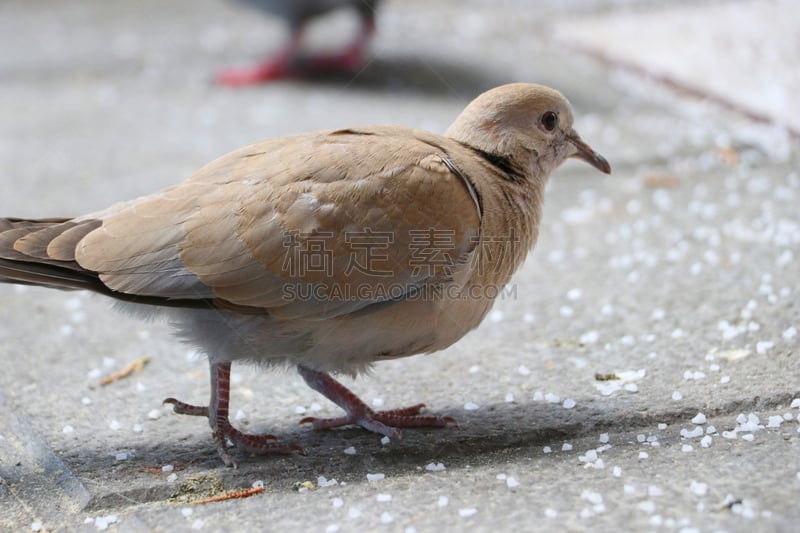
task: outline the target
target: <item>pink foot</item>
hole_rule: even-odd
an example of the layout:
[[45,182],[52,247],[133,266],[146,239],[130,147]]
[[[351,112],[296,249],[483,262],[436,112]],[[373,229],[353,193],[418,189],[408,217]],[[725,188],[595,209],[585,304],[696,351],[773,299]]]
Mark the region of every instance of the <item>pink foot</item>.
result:
[[273,61],[268,61],[261,64],[250,67],[230,68],[225,69],[216,74],[215,81],[218,84],[233,87],[240,87],[259,84],[267,81],[274,80],[283,79],[291,77],[292,70],[287,62]]
[[313,428],[317,430],[330,429],[347,425],[357,425],[367,430],[392,438],[401,438],[400,428],[431,427],[441,428],[449,424],[458,425],[457,421],[453,418],[448,416],[434,416],[418,415],[425,405],[419,404],[404,408],[382,411],[375,411],[370,408],[351,391],[326,373],[315,371],[300,365],[297,370],[309,386],[322,394],[345,410],[347,414],[341,417],[331,418],[325,418],[305,417],[300,423],[311,423]]
[[278,437],[269,434],[259,435],[246,434],[238,430],[231,425],[229,419],[230,363],[211,364],[211,397],[209,406],[198,406],[185,403],[173,398],[167,398],[163,402],[173,405],[174,413],[187,415],[207,417],[213,433],[213,437],[219,455],[226,465],[236,467],[236,463],[228,451],[228,440],[241,451],[258,455],[273,454],[289,454],[295,451],[305,454],[303,448],[295,444],[280,443]]

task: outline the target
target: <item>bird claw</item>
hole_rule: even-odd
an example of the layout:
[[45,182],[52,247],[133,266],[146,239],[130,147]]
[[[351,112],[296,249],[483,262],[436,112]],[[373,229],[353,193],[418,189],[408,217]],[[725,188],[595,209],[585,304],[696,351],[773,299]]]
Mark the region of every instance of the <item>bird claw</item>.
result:
[[425,427],[442,428],[450,424],[458,426],[458,422],[452,417],[446,416],[422,415],[418,414],[425,404],[419,404],[409,407],[383,411],[374,411],[368,408],[359,414],[349,414],[341,417],[327,418],[305,417],[299,423],[311,423],[314,430],[326,430],[349,425],[357,425],[369,431],[391,438],[398,439],[402,437],[400,428],[414,428]]
[[175,413],[186,415],[207,417],[212,428],[212,434],[219,456],[227,466],[237,468],[237,463],[228,451],[228,442],[241,451],[255,455],[280,454],[286,455],[296,452],[306,455],[305,449],[297,444],[277,442],[279,437],[269,434],[250,434],[242,432],[233,427],[227,419],[218,420],[209,417],[209,408],[205,406],[199,406],[186,403],[173,398],[168,398],[163,401],[164,404],[171,404]]

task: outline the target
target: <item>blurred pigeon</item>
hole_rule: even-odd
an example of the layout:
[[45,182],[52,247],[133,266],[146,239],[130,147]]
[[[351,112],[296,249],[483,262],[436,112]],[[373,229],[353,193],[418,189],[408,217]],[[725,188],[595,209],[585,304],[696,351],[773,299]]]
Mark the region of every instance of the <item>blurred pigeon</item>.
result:
[[[289,27],[290,37],[287,44],[259,64],[249,67],[226,69],[217,74],[217,82],[224,85],[239,86],[255,84],[271,80],[317,73],[338,71],[353,72],[364,64],[368,45],[375,31],[375,10],[379,0],[240,0],[260,10],[285,19]],[[328,54],[303,54],[301,49],[305,26],[315,18],[340,8],[351,8],[356,12],[362,24],[355,39],[342,51]]]

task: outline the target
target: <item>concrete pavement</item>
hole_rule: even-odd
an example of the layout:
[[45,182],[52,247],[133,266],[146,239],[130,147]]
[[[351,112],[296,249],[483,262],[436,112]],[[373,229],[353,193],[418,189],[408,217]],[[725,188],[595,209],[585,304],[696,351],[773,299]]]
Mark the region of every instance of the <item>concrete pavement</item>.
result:
[[[800,518],[800,367],[798,363],[800,227],[797,139],[772,123],[755,123],[743,112],[688,97],[625,67],[633,63],[677,83],[748,105],[736,90],[700,82],[716,63],[703,58],[703,69],[669,69],[701,55],[692,47],[641,46],[632,30],[646,23],[663,35],[676,30],[675,9],[650,2],[586,2],[579,11],[545,1],[534,12],[521,0],[488,5],[477,2],[388,2],[380,15],[374,62],[358,76],[311,83],[289,82],[237,91],[213,86],[208,81],[217,66],[251,60],[278,41],[280,25],[219,1],[129,4],[70,0],[49,4],[13,0],[0,5],[0,127],[1,215],[35,217],[76,215],[175,183],[223,152],[254,140],[309,130],[368,123],[400,123],[442,132],[471,96],[507,81],[534,81],[558,87],[573,101],[581,135],[610,160],[615,172],[607,178],[569,162],[550,180],[543,231],[536,249],[483,326],[445,352],[377,365],[373,374],[348,383],[366,400],[389,406],[425,401],[433,411],[458,417],[459,429],[405,432],[403,441],[386,444],[358,429],[317,433],[296,424],[306,413],[335,414],[337,410],[290,373],[234,367],[233,409],[239,426],[253,432],[268,431],[304,445],[309,456],[243,458],[237,471],[221,466],[204,420],[173,415],[159,403],[168,395],[199,403],[207,398],[207,365],[169,335],[169,327],[109,312],[108,301],[90,295],[0,285],[0,529],[94,531],[272,530],[351,531],[794,531]],[[776,6],[792,17],[788,2],[739,2],[749,25],[795,30],[766,23]],[[261,482],[265,492],[248,498],[198,505],[190,502]],[[98,379],[143,356],[153,357],[141,372],[103,387]],[[692,12],[720,33],[736,31],[736,24],[722,21],[711,2]],[[769,78],[760,83],[773,95],[791,91],[793,81]],[[780,64],[796,72],[798,58],[778,54]],[[780,124],[778,109],[753,108]],[[621,26],[613,42],[602,36]]]

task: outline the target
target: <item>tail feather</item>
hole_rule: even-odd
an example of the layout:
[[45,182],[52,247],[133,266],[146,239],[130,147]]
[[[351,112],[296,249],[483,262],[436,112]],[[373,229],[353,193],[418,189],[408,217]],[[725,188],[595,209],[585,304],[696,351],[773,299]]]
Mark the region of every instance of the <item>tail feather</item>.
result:
[[96,273],[83,269],[75,260],[74,247],[82,237],[99,226],[102,222],[93,220],[77,222],[70,219],[46,219],[34,220],[6,218],[0,220],[0,282],[39,285],[67,289],[81,289],[98,290],[101,283]]
[[99,220],[47,219],[32,220],[11,218],[0,218],[0,283],[7,283],[42,286],[67,290],[90,290],[123,301],[158,306],[208,309],[218,305],[213,299],[174,298],[123,293],[113,290],[103,283],[97,272],[83,268],[75,259],[75,248],[84,237],[103,223]]

